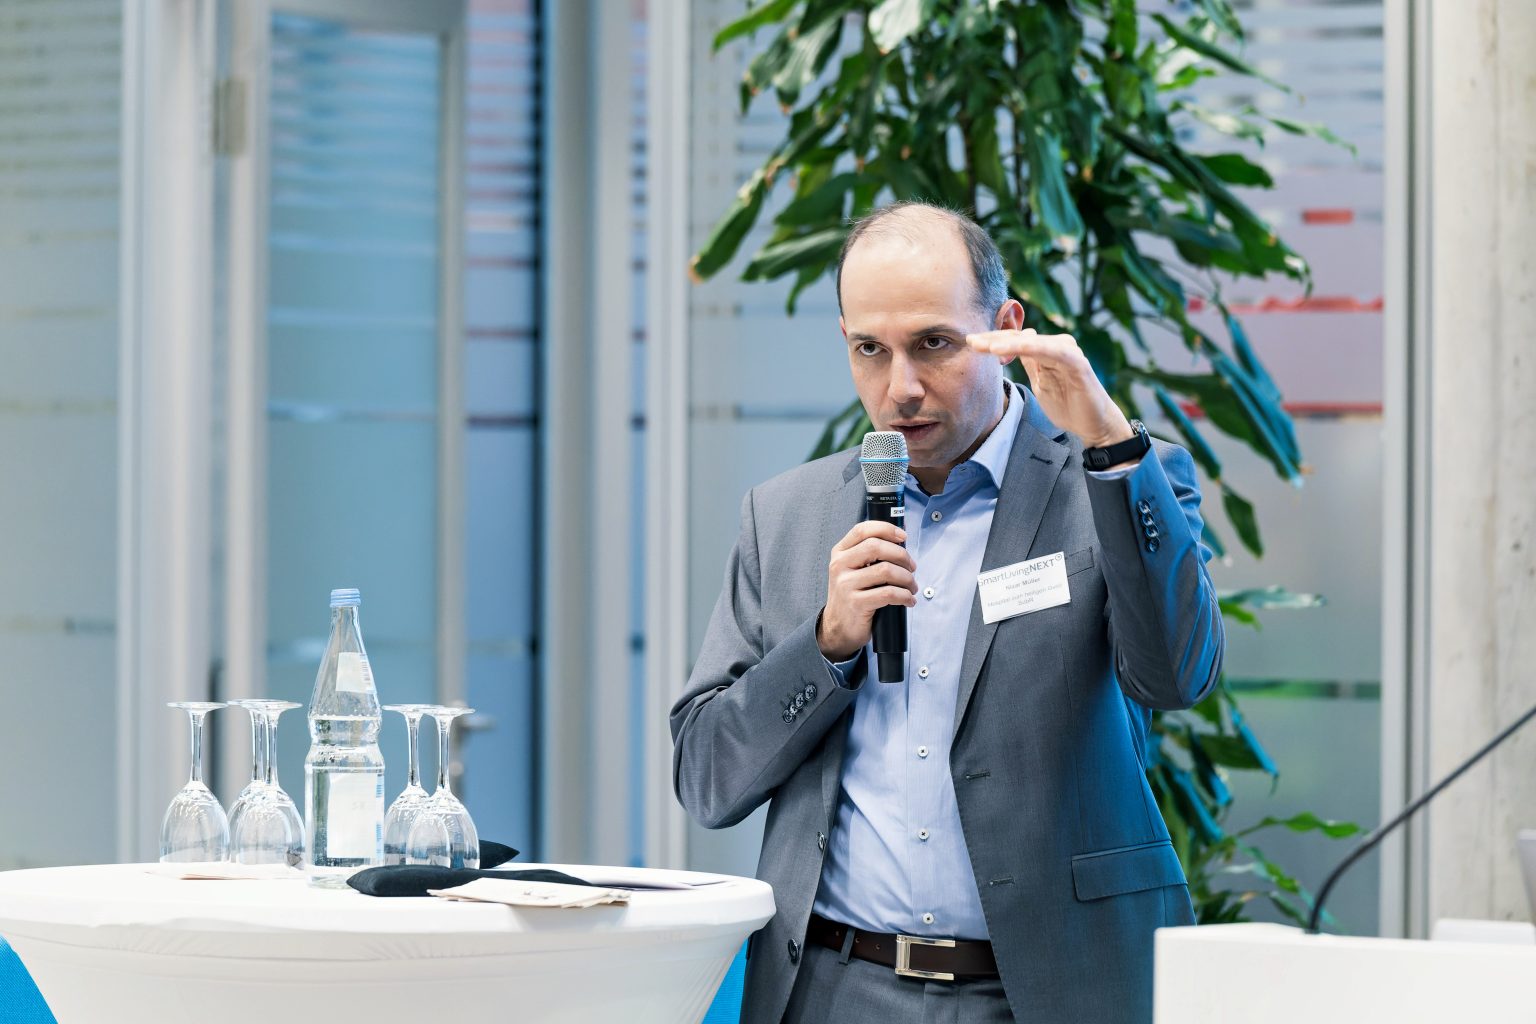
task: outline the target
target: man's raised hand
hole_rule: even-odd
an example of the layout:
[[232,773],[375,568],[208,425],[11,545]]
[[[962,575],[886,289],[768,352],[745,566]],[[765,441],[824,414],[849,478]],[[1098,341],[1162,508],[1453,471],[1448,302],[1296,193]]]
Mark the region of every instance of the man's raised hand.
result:
[[991,331],[967,336],[967,342],[972,349],[1005,357],[1005,362],[1014,357],[1019,357],[1029,379],[1031,390],[1052,422],[1080,438],[1086,447],[1102,447],[1134,436],[1129,422],[1107,393],[1074,338],[1069,335],[1042,335],[1032,329]]

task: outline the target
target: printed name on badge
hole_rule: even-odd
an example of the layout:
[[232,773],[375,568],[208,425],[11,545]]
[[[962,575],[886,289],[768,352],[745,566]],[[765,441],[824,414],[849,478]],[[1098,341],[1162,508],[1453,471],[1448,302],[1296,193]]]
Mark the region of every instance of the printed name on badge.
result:
[[1039,558],[998,568],[979,574],[978,585],[984,622],[988,624],[1012,617],[1069,603],[1070,599],[1064,553],[1059,552]]

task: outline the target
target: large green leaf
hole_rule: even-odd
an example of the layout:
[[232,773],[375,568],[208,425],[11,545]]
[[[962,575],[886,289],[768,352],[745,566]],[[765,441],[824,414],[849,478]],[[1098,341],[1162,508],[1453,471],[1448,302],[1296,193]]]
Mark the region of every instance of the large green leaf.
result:
[[780,101],[786,108],[794,105],[798,100],[800,92],[813,81],[834,50],[843,25],[842,19],[833,17],[822,21],[799,34],[790,45],[787,57],[771,81]]
[[805,0],[766,0],[718,32],[713,42],[713,49],[717,51],[733,39],[753,33],[758,29],[783,20],[792,10]]
[[1153,14],[1153,19],[1169,36],[1181,45],[1233,71],[1256,78],[1277,89],[1289,93],[1289,88],[1208,39],[1176,24],[1168,18],[1160,14]]
[[1031,205],[1047,229],[1059,239],[1077,240],[1083,233],[1084,225],[1067,184],[1060,141],[1053,133],[1035,125],[1026,131],[1030,172]]
[[869,15],[868,24],[874,43],[882,53],[889,52],[903,43],[927,21],[930,16],[932,0],[883,0]]
[[808,263],[826,264],[840,249],[848,231],[842,225],[796,235],[779,243],[764,246],[742,272],[742,279],[749,281],[776,278]]
[[1229,519],[1245,547],[1256,557],[1263,557],[1263,546],[1254,509],[1251,503],[1226,484],[1221,485],[1223,506]]
[[786,206],[775,219],[777,224],[803,226],[820,224],[828,220],[841,221],[850,192],[865,180],[865,176],[857,172],[843,172],[814,183],[814,187],[797,195],[796,199]]
[[730,261],[757,218],[767,191],[764,173],[760,169],[739,191],[735,200],[718,222],[690,265],[690,273],[697,280],[708,279]]
[[1222,468],[1219,458],[1194,423],[1163,386],[1155,386],[1154,395],[1161,410],[1175,427],[1188,450],[1210,479],[1220,481]]

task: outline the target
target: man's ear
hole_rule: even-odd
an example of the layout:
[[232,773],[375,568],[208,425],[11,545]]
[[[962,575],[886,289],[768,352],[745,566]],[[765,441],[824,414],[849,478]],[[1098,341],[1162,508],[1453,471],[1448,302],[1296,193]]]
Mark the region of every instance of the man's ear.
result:
[[847,338],[847,333],[845,321],[842,315],[839,315],[838,321],[840,330],[846,342]]
[[995,321],[995,330],[1021,330],[1024,322],[1024,311],[1021,303],[1014,299],[1010,298],[999,308]]

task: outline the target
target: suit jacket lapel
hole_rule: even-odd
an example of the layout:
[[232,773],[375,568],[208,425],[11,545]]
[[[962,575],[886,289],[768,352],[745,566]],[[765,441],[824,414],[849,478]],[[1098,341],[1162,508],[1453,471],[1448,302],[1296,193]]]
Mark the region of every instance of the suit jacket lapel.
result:
[[[982,563],[983,572],[1027,558],[1053,491],[1069,452],[1064,433],[1047,418],[1036,400],[1022,388],[1015,388],[1015,397],[1027,402],[1010,455],[995,510]],[[954,723],[957,734],[999,623],[983,623],[979,593],[974,596],[965,648],[963,653]]]

